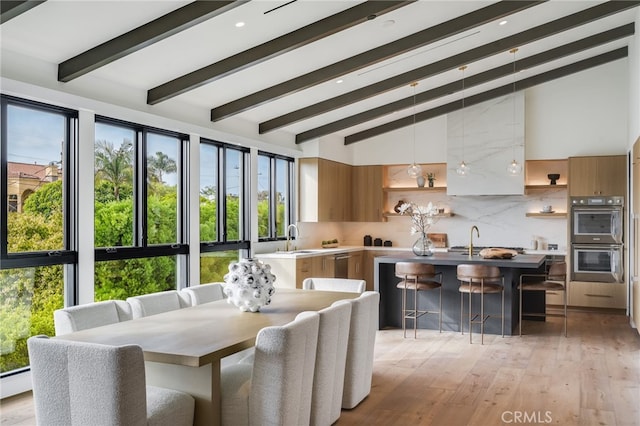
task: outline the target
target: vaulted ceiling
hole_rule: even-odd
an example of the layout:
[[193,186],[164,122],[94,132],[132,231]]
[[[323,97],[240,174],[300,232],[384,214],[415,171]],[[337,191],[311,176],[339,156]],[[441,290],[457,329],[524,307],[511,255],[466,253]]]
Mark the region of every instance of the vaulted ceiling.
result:
[[122,96],[132,96],[126,102],[153,112],[154,108],[189,108],[209,118],[212,127],[227,120],[238,119],[255,129],[255,135],[278,131],[294,135],[297,144],[329,135],[344,137],[345,144],[365,142],[368,138],[456,110],[492,98],[626,57],[640,1],[415,1],[245,0],[229,1],[2,1],[0,35],[3,63],[19,56],[37,59],[57,87],[70,89],[100,84],[120,88]]

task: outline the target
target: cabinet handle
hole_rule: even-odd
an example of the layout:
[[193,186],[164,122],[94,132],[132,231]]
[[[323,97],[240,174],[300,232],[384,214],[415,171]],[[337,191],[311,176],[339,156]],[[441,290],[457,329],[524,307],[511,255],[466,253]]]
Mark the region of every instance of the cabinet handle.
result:
[[591,294],[585,293],[585,296],[592,297],[610,298],[613,298],[611,297],[613,296],[609,295]]

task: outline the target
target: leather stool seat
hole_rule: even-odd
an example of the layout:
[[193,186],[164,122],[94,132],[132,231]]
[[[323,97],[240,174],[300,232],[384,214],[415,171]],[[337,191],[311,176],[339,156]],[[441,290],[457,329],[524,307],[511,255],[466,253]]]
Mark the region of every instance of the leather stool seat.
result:
[[[501,303],[501,315],[502,335],[504,338],[504,279],[498,267],[478,264],[461,264],[457,266],[457,277],[460,282],[459,290],[460,294],[460,332],[464,333],[463,321],[464,303],[464,294],[468,294],[468,314],[469,342],[472,343],[472,324],[480,324],[481,332],[481,344],[483,344],[484,330],[484,325],[487,319],[497,315],[485,315],[484,308],[484,294],[501,294],[502,298]],[[472,305],[472,294],[480,294],[480,314],[473,314]]]
[[[417,326],[418,318],[429,313],[437,313],[439,317],[439,330],[441,333],[442,320],[442,272],[436,273],[434,265],[418,262],[398,262],[395,266],[395,275],[402,280],[397,284],[397,288],[402,289],[402,314],[403,336],[406,337],[406,321],[412,318],[414,327],[414,338],[417,338]],[[439,311],[420,310],[418,307],[418,291],[424,291],[433,290],[440,289],[439,302]],[[407,290],[413,290],[414,294],[413,309],[407,307],[408,299]]]

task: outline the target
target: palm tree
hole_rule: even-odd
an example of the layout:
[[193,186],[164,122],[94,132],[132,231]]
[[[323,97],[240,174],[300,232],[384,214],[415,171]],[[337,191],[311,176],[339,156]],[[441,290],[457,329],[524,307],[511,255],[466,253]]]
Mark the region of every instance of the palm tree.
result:
[[119,147],[115,148],[112,142],[105,140],[100,140],[96,141],[95,163],[96,176],[97,176],[109,182],[113,185],[114,199],[119,202],[120,192],[120,188],[126,183],[131,182],[132,176],[133,145],[130,140],[125,139]]
[[148,157],[148,166],[149,174],[151,178],[158,182],[163,182],[163,173],[175,173],[177,169],[176,161],[172,159],[166,154],[160,151],[155,153],[155,156]]

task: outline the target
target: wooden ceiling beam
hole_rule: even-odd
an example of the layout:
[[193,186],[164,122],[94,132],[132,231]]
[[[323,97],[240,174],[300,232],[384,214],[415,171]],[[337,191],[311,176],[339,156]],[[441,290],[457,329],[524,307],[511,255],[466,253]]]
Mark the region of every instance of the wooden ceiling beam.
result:
[[[415,115],[408,116],[379,126],[349,135],[344,138],[344,144],[347,145],[361,141],[395,130],[411,125],[415,122],[420,122],[462,109],[482,102],[513,93],[514,89],[514,84],[510,83],[478,94],[466,97],[462,99],[434,108],[420,112]],[[628,53],[627,46],[577,62],[546,72],[515,82],[515,89],[519,91],[585,70],[603,64],[627,57]]]
[[417,0],[398,1],[394,0],[370,0],[276,38],[174,79],[149,90],[147,94],[147,103],[153,105],[166,100],[262,62],[369,20],[412,3]]
[[363,100],[435,75],[488,57],[559,33],[637,6],[640,1],[609,1],[567,16],[546,23],[450,57],[378,82],[291,112],[259,124],[260,133],[277,129]]
[[[530,1],[501,1],[418,32],[390,43],[378,47],[319,69],[227,103],[211,110],[211,121],[218,121],[240,113],[299,91],[322,83],[402,54],[498,19],[548,1]],[[272,129],[263,129],[260,133],[267,132]]]
[[0,0],[0,24],[3,24],[9,20],[14,18],[27,11],[45,2],[47,0],[24,0],[20,1],[6,0]]
[[[632,36],[635,32],[633,22],[625,25],[584,38],[516,61],[515,66],[516,72],[556,60],[566,56],[626,37]],[[336,132],[413,106],[414,102],[414,96],[410,96],[403,99],[368,110],[306,131],[295,135],[297,144]],[[514,64],[509,63],[465,78],[465,87],[470,88],[512,74],[514,70]],[[415,104],[418,105],[460,91],[462,87],[462,79],[418,93],[415,98]]]
[[134,29],[90,49],[63,62],[58,65],[58,81],[68,82],[125,56],[140,50],[155,43],[201,23],[250,1],[246,0],[226,1],[220,0],[218,1],[195,1]]

